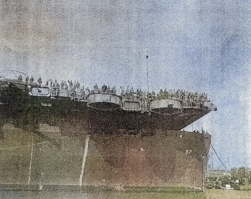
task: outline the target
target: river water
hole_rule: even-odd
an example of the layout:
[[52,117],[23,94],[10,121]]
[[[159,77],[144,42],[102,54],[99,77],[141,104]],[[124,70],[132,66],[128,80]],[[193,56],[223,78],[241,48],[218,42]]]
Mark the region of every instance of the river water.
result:
[[170,190],[164,191],[159,189],[152,192],[147,190],[141,191],[109,191],[103,190],[86,192],[82,191],[56,190],[27,191],[7,190],[0,190],[0,199],[131,199],[135,198],[140,199],[172,199],[176,198],[183,199],[205,199],[205,193],[201,192],[190,192],[192,191],[187,192],[174,190]]
[[97,199],[101,198],[100,199],[108,198],[109,193],[100,193],[102,192],[96,193],[88,193],[73,191],[75,192],[63,191],[17,191],[1,190],[0,193],[0,199]]

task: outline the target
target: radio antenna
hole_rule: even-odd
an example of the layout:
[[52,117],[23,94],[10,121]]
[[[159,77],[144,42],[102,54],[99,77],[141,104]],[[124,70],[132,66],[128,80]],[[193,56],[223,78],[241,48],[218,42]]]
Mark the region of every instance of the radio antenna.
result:
[[147,91],[149,94],[149,81],[148,68],[148,57],[150,56],[146,55],[146,60],[147,74]]

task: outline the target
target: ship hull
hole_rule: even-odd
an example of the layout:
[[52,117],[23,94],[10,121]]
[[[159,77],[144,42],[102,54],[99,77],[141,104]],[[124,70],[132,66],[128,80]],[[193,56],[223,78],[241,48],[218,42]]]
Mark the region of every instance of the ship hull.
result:
[[183,107],[173,101],[159,100],[151,104],[149,110],[129,101],[125,101],[116,95],[104,94],[99,94],[85,101],[76,100],[66,97],[31,96],[26,92],[14,85],[10,85],[1,89],[0,98],[0,184],[14,185],[37,186],[43,185],[54,186],[62,185],[66,186],[71,185],[81,187],[85,185],[104,186],[172,186],[203,187],[209,148],[211,139],[210,135],[196,132],[179,131],[211,111],[206,107],[187,106]]
[[197,187],[203,187],[204,180],[206,169],[208,153],[211,139],[210,135],[195,132],[173,131],[161,131],[155,132],[151,135],[107,134],[88,134],[88,132],[84,132],[80,135],[73,136],[70,132],[62,134],[57,127],[50,127],[47,125],[40,125],[40,130],[44,136],[17,129],[7,123],[2,130],[4,135],[1,140],[0,157],[1,158],[0,165],[0,184],[17,185],[62,185],[66,186],[70,185],[79,186],[91,185],[98,186],[120,186],[124,187],[129,186],[174,186]]

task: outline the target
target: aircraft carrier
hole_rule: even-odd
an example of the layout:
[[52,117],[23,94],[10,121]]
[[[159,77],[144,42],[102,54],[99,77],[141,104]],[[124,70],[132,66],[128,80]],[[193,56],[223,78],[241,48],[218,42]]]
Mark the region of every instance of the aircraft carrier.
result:
[[92,89],[82,86],[78,82],[49,80],[43,83],[40,77],[36,82],[33,77],[29,77],[21,72],[13,78],[0,76],[0,125],[1,129],[0,138],[0,184],[7,187],[34,186],[40,188],[48,186],[104,186],[115,187],[148,186],[162,187],[167,186],[204,187],[204,183],[211,137],[207,132],[187,132],[182,129],[210,112],[218,110],[215,105],[207,99],[206,93],[193,93],[181,90],[171,90],[161,89],[158,93],[145,91],[128,87],[117,89],[108,85],[95,85]]

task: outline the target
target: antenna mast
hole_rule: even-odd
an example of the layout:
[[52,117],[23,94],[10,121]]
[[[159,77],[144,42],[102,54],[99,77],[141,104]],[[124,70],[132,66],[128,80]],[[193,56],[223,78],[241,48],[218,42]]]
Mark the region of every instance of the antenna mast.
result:
[[150,56],[146,55],[146,59],[147,73],[147,91],[149,94],[149,84],[148,71],[148,57]]

